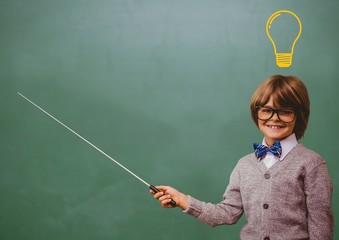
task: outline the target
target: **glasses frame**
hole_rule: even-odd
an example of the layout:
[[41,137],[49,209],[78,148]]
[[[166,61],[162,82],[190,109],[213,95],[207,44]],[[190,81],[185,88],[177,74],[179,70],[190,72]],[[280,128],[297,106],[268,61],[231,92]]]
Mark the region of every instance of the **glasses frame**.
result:
[[[290,123],[294,121],[296,117],[296,113],[294,109],[290,109],[288,108],[284,109],[280,108],[278,109],[265,106],[257,106],[255,107],[256,113],[257,120],[258,119],[264,121],[266,121],[272,118],[275,113],[277,114],[278,119],[282,122],[286,123]],[[284,121],[280,118],[279,111],[283,111],[281,110],[291,110],[294,114],[293,119],[290,121]],[[258,111],[262,108],[266,108],[272,110],[272,113],[270,117],[266,119],[263,119],[259,118],[259,116]]]

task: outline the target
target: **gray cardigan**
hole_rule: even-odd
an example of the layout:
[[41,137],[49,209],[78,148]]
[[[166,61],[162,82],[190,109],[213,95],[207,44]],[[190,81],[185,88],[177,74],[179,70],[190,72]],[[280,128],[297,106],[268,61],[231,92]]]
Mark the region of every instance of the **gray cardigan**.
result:
[[240,233],[240,238],[245,240],[268,239],[282,239],[286,240],[293,239],[329,240],[333,238],[334,218],[331,204],[332,198],[332,185],[324,159],[316,153],[299,143],[288,154],[283,161],[277,163],[268,169],[262,161],[258,162],[253,153],[240,159],[232,173],[222,201],[218,204],[206,203],[189,196],[189,205],[185,212],[195,217],[201,221],[211,226],[236,223],[244,212],[247,220]]

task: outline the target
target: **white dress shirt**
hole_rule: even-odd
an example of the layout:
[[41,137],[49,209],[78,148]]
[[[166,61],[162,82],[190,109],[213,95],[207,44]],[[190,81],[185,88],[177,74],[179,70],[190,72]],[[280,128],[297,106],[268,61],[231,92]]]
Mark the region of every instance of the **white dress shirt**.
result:
[[[273,165],[279,161],[282,161],[287,154],[298,144],[298,142],[294,133],[288,137],[280,142],[282,149],[282,153],[280,158],[277,157],[270,152],[267,152],[267,154],[263,160],[264,163],[268,169],[273,166]],[[266,146],[268,146],[266,143],[265,139],[264,137],[262,144]]]

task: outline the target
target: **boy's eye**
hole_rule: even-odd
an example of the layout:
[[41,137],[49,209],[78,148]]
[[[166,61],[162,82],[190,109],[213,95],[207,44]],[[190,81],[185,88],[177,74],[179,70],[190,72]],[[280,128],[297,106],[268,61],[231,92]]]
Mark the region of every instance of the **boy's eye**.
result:
[[295,113],[291,110],[281,110],[280,109],[279,114],[286,115],[292,115]]
[[265,113],[272,113],[272,109],[266,108],[262,108],[261,111]]

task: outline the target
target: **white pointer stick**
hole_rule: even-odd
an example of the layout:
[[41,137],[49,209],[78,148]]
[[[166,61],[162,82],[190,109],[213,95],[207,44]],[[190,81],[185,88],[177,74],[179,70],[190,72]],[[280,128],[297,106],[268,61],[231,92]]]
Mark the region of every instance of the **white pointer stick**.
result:
[[[17,92],[18,94],[37,108],[43,112],[61,125],[70,131],[84,141],[94,148],[109,159],[125,170],[139,180],[146,185],[152,190],[157,193],[158,192],[160,192],[156,187],[148,183],[144,180],[135,174],[117,161],[115,160],[103,151],[89,141],[73,130],[69,127],[53,116],[42,108],[26,97],[19,92]],[[176,206],[176,202],[172,199],[170,203],[173,207]]]

